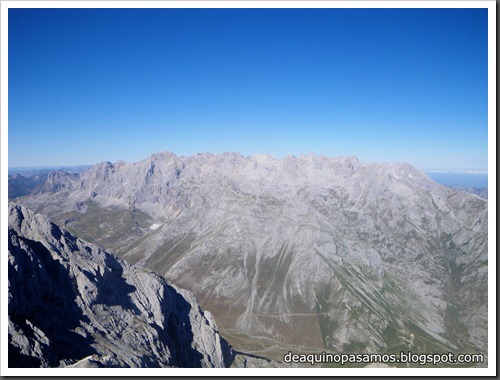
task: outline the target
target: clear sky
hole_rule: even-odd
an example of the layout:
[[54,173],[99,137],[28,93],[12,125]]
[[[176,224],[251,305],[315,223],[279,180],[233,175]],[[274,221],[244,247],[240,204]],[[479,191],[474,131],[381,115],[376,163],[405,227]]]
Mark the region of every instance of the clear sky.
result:
[[366,162],[407,162],[423,169],[483,170],[487,169],[487,9],[83,9],[9,9],[9,167],[92,164],[102,161],[138,161],[156,152],[167,150],[181,156],[209,152],[237,151],[242,154],[267,153],[280,157],[312,152],[332,156],[353,155]]

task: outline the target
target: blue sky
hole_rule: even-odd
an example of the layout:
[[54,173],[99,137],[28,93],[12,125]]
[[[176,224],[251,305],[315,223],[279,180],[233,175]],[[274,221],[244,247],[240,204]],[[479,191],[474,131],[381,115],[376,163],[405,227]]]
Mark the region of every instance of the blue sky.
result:
[[366,162],[407,162],[424,169],[487,170],[487,9],[9,9],[9,167],[93,164],[102,161],[138,161],[164,149],[182,155],[209,152],[237,151],[242,154],[269,153],[278,157],[312,152],[331,156],[353,155]]

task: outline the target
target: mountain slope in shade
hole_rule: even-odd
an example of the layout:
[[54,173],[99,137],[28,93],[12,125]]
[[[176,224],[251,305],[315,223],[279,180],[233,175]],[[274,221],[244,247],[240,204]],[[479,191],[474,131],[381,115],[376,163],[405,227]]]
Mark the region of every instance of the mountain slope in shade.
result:
[[18,205],[9,204],[9,262],[8,266],[9,284],[9,367],[44,367],[65,366],[88,367],[224,367],[231,364],[234,354],[225,340],[221,339],[211,313],[201,310],[192,293],[176,287],[157,274],[133,266],[93,245],[85,243],[50,222],[44,217]]
[[8,176],[8,198],[11,199],[32,193],[35,188],[45,183],[47,180],[50,171],[40,171],[35,174],[29,175],[22,173],[16,173]]
[[164,151],[138,163],[101,163],[74,177],[64,177],[36,195],[22,198],[18,201],[50,216],[79,236],[102,245],[133,263],[155,270],[195,293],[203,307],[213,311],[218,324],[232,344],[261,353],[281,355],[289,348],[324,349],[339,352],[397,352],[402,349],[423,352],[487,352],[487,200],[444,187],[409,165],[365,164],[352,157],[333,158],[313,155],[278,159],[265,155],[243,157],[236,153],[179,157]]

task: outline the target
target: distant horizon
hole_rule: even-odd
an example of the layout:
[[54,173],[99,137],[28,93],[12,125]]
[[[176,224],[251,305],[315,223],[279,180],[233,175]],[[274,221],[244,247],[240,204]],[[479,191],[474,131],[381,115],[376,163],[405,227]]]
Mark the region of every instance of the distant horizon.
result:
[[299,154],[289,154],[282,156],[277,156],[270,153],[257,153],[245,154],[235,151],[227,151],[219,153],[207,152],[199,152],[187,155],[178,154],[168,150],[161,151],[152,153],[147,156],[135,161],[129,161],[121,159],[117,160],[103,160],[98,162],[79,164],[47,165],[38,165],[20,166],[8,165],[8,171],[23,170],[21,171],[69,168],[77,168],[93,166],[103,162],[109,162],[113,163],[121,162],[125,162],[130,164],[139,162],[145,160],[154,155],[160,153],[170,153],[178,157],[190,157],[202,154],[210,154],[216,156],[231,153],[235,153],[240,155],[245,158],[258,155],[267,155],[279,160],[292,156],[293,157],[298,157],[310,155],[323,156],[330,158],[343,157],[353,157],[357,159],[362,163],[367,164],[377,163],[384,164],[408,164],[418,169],[427,173],[462,174],[480,174],[478,175],[488,174],[488,170],[483,168],[472,169],[468,168],[463,169],[457,168],[450,169],[430,167],[431,168],[420,167],[409,162],[402,161],[398,162],[376,161],[365,161],[354,155],[326,155],[324,154],[311,152]]

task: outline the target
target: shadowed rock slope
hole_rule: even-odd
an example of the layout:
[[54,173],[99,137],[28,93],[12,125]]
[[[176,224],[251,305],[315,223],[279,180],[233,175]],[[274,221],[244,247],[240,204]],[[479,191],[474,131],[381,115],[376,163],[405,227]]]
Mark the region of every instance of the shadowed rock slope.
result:
[[201,309],[191,292],[177,288],[159,275],[133,266],[95,246],[82,241],[52,223],[43,216],[18,205],[9,204],[8,274],[9,278],[8,302],[9,312],[9,367],[55,367],[59,366],[88,367],[224,367],[230,365],[234,354],[225,340],[221,338],[211,314]]

